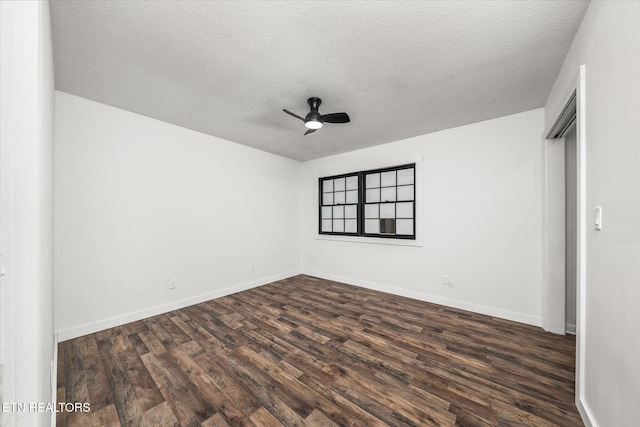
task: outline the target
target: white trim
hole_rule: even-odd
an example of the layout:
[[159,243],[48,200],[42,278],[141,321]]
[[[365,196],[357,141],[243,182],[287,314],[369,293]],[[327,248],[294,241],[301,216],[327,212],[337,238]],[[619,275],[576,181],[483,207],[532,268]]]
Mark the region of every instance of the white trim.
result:
[[586,321],[586,288],[587,284],[586,267],[587,242],[586,235],[587,220],[586,195],[586,143],[587,139],[586,126],[586,65],[581,65],[578,72],[577,95],[577,156],[578,182],[577,201],[578,205],[577,226],[577,253],[576,262],[577,266],[576,277],[577,309],[576,318],[576,371],[575,375],[576,405],[581,415],[585,426],[596,426],[593,415],[585,401],[585,369],[586,345],[585,341]]
[[585,427],[599,427],[599,423],[595,422],[595,418],[592,411],[586,405],[583,405],[582,401],[577,400],[576,404],[579,414],[580,414]]
[[295,276],[301,273],[298,269],[249,282],[243,283],[196,296],[127,314],[117,316],[86,324],[58,331],[57,332],[58,340],[64,341],[125,324],[186,307],[213,299],[218,298],[257,287],[276,281]]
[[[51,385],[52,391],[51,402],[54,408],[57,406],[57,377],[58,353],[58,345],[59,341],[57,333],[54,333],[54,338],[53,343],[54,347],[53,352],[53,356],[51,372]],[[51,417],[51,427],[56,427],[56,416],[54,412]]]
[[[418,243],[417,232],[416,230],[416,240],[411,240],[387,238],[380,238],[364,236],[350,236],[328,235],[323,235],[319,234],[315,236],[315,240],[322,240],[342,242],[347,242],[365,244],[374,244],[391,245],[413,247],[422,247],[422,242]],[[416,222],[416,229],[418,225]],[[417,205],[416,210],[417,212]]]
[[[415,240],[410,240],[387,238],[379,238],[363,236],[346,236],[319,234],[316,229],[315,240],[358,243],[389,245],[413,247],[423,247],[423,223],[424,219],[422,205],[423,165],[423,156],[421,155],[405,161],[390,161],[383,164],[378,163],[371,165],[359,167],[355,170],[352,168],[348,170],[334,170],[330,172],[316,173],[316,181],[320,178],[357,172],[391,167],[395,167],[389,164],[400,165],[415,163],[415,176],[414,180],[415,190],[415,211],[416,231]],[[316,201],[320,195],[316,193]]]
[[501,309],[443,297],[431,294],[403,289],[388,285],[377,283],[316,271],[303,271],[304,274],[320,278],[339,282],[396,295],[441,305],[499,318],[535,326],[541,327],[542,317],[529,315]]
[[[585,426],[596,426],[592,413],[585,402],[585,369],[584,371],[586,352],[585,336],[586,324],[586,288],[587,284],[586,269],[586,229],[588,222],[586,204],[586,110],[586,66],[581,64],[575,77],[566,88],[563,102],[559,104],[555,118],[559,115],[573,92],[576,92],[576,107],[577,123],[576,127],[577,171],[577,241],[576,272],[576,296],[577,300],[576,309],[576,323],[575,328],[576,344],[575,399],[575,403]],[[545,239],[544,244],[545,258],[548,244],[546,237],[547,231],[545,222]],[[547,307],[543,307],[543,319],[546,323]],[[550,129],[545,129],[544,139]],[[547,267],[545,265],[545,278]]]

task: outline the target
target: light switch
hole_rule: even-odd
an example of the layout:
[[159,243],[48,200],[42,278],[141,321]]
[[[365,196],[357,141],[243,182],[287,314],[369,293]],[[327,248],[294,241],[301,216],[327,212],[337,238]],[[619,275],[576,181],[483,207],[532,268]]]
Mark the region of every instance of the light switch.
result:
[[595,210],[595,229],[597,230],[601,230],[602,228],[602,207],[596,207]]

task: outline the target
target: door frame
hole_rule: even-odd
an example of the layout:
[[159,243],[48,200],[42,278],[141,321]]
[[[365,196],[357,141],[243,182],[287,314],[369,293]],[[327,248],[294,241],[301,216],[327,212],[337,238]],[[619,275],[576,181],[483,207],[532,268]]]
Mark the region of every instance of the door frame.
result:
[[[576,164],[577,172],[577,195],[576,211],[577,215],[576,234],[576,265],[575,269],[576,285],[576,358],[575,383],[575,402],[583,420],[589,420],[584,405],[584,372],[586,349],[584,336],[587,327],[586,296],[587,288],[586,265],[586,228],[588,223],[586,208],[586,143],[587,139],[586,126],[586,65],[581,65],[575,77],[565,90],[565,95],[560,109],[551,123],[555,123],[574,92],[576,93],[576,142],[577,160]],[[547,163],[549,155],[554,155],[549,148],[549,141],[547,137],[551,129],[545,129],[543,149],[544,170],[543,175],[544,182],[543,187],[545,204],[543,210],[543,255],[545,263],[543,290],[543,297],[553,291],[548,288],[553,285],[548,279],[549,272],[546,263],[552,246],[558,244],[552,240],[557,237],[549,235],[549,229],[547,221],[549,217],[549,209],[546,191],[549,180],[547,173]],[[547,330],[554,314],[550,312],[550,307],[547,300],[543,298],[543,327]],[[562,329],[566,327],[563,321]],[[556,331],[558,324],[554,324]],[[563,304],[562,310],[566,309]]]

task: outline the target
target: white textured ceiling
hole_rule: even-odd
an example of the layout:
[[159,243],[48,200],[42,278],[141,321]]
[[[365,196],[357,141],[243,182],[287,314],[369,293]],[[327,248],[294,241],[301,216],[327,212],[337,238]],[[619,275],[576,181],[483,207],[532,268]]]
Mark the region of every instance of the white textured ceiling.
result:
[[[297,160],[318,158],[523,111],[543,106],[587,6],[587,1],[444,1],[414,2],[336,2],[290,1],[283,2],[145,1],[51,1],[56,89]],[[350,124],[328,124],[317,132],[304,137],[304,124],[281,111],[284,107],[303,116],[309,111],[305,100],[312,95],[322,98],[321,114],[346,111],[352,119]]]

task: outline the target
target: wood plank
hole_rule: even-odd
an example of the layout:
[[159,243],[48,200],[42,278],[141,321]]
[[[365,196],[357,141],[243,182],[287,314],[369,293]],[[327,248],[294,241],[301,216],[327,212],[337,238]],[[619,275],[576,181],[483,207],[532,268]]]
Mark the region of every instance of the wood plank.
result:
[[139,355],[143,355],[149,352],[149,350],[144,343],[140,337],[138,333],[133,333],[127,336],[128,339],[135,350]]
[[365,405],[368,411],[373,413],[379,418],[391,424],[398,423],[402,425],[454,425],[455,417],[448,413],[447,409],[443,408],[439,410],[435,408],[421,405],[417,401],[410,402],[400,397],[397,389],[388,385],[375,382],[367,381],[368,376],[363,375],[353,368],[342,365],[341,370],[345,374],[331,387],[360,406]]
[[262,405],[252,393],[250,393],[238,378],[230,374],[225,368],[229,369],[223,361],[208,354],[204,354],[196,357],[194,360],[220,389],[223,390],[226,396],[237,405],[240,410],[248,417],[258,409]]
[[184,401],[188,402],[189,406],[200,422],[204,421],[214,415],[217,411],[210,401],[206,398],[204,394],[190,379],[187,372],[181,369],[176,360],[167,353],[156,357],[162,368],[169,376],[169,380],[178,393],[182,396]]
[[76,342],[80,344],[80,355],[83,360],[83,368],[88,372],[92,372],[90,381],[86,381],[87,389],[92,411],[99,411],[104,407],[113,404],[112,395],[110,391],[106,373],[103,366],[94,337],[91,335],[79,338]]
[[90,425],[98,427],[116,427],[121,425],[114,403],[106,406],[101,409],[94,412],[92,408],[91,422]]
[[136,397],[138,406],[143,413],[164,401],[164,399],[158,388],[135,349],[131,349],[118,353],[118,357],[124,370],[132,390]]
[[167,426],[167,427],[174,426],[176,427],[180,425],[169,404],[163,400],[162,402],[146,411],[143,415],[143,423],[145,427]]
[[315,409],[305,420],[308,426],[336,427],[340,426],[331,420],[319,410]]
[[[75,341],[66,343],[64,352],[65,376],[65,381],[64,385],[67,401],[74,402],[92,402],[88,390],[86,377],[92,374],[85,369],[80,350],[81,344],[80,340],[73,340]],[[66,413],[59,418],[68,426],[76,426],[90,423],[89,414],[81,412],[74,412]]]
[[216,412],[220,414],[229,425],[241,425],[246,416],[237,407],[234,401],[227,396],[222,389],[217,386],[204,369],[189,356],[190,350],[181,347],[189,345],[187,343],[182,346],[174,348],[171,352],[180,367],[189,377],[193,383]]
[[178,392],[170,379],[170,373],[166,371],[160,361],[151,352],[140,357],[150,373],[166,401],[170,405],[171,410],[181,426],[196,425],[199,423],[194,411],[190,407],[189,403],[182,400],[182,396]]
[[[313,408],[311,413],[316,410],[321,410],[332,419],[332,423],[336,423],[340,425],[352,425],[357,423],[357,418],[353,416],[346,411],[340,409],[334,402],[315,390],[291,376],[277,365],[261,357],[250,350],[245,348],[237,349],[257,366],[257,367],[266,372],[285,389],[290,393],[296,396],[304,396],[305,400],[309,400],[313,402]],[[308,420],[310,413],[305,416]]]
[[202,423],[202,427],[230,427],[230,426],[225,420],[223,416],[218,413],[213,416],[204,422]]
[[109,336],[111,343],[111,352],[118,353],[124,351],[131,348],[131,344],[126,337],[123,331],[122,327],[115,327],[102,332],[104,332]]
[[284,425],[263,407],[261,407],[250,416],[250,418],[255,424],[259,426],[270,427],[284,427]]
[[121,336],[121,334],[102,331],[95,334],[98,349],[109,385],[115,406],[121,425],[126,426],[135,426],[142,425],[142,412],[140,409],[131,385],[126,376],[125,371],[117,355],[117,351],[124,348],[124,340],[118,340],[118,345],[114,346],[110,338]]
[[[73,341],[66,341],[58,344],[57,376],[56,402],[67,402],[65,385],[66,379],[65,367],[66,365],[66,349],[68,345],[73,345]],[[66,415],[63,411],[56,414],[56,425],[59,427],[66,427]]]
[[262,405],[266,409],[281,422],[288,426],[304,426],[304,420],[293,408],[282,402],[276,394],[277,392],[282,393],[274,383],[269,387],[264,384],[268,382],[264,374],[260,373],[255,367],[248,366],[245,358],[237,356],[228,351],[221,361],[224,364],[228,365],[234,375],[243,385]]

